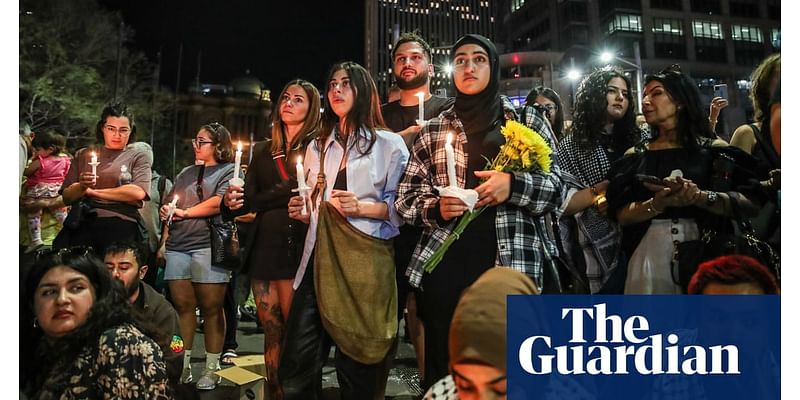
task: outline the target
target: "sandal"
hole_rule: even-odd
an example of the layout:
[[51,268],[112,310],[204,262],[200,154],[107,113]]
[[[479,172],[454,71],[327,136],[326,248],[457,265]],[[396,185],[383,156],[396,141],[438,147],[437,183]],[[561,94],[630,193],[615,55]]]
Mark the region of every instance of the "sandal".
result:
[[231,366],[236,365],[233,363],[233,359],[238,357],[238,355],[234,349],[229,349],[224,351],[220,358],[220,365],[225,366]]

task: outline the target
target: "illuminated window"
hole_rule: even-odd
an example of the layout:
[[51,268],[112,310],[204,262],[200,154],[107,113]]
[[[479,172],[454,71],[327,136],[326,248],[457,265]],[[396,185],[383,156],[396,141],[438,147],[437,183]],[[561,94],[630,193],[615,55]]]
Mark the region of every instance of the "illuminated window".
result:
[[695,37],[701,38],[718,39],[724,39],[723,33],[722,29],[721,24],[715,22],[707,21],[697,21],[697,20],[692,23],[693,35]]
[[512,0],[511,3],[511,11],[512,13],[515,12],[521,8],[522,8],[525,3],[526,0]]
[[731,25],[731,31],[732,39],[736,41],[746,41],[759,43],[763,43],[763,37],[760,28],[755,26],[743,25]]
[[653,32],[657,34],[683,35],[682,21],[677,19],[661,18],[654,18],[653,27]]
[[607,33],[612,33],[616,31],[623,31],[640,32],[642,31],[641,24],[641,17],[638,15],[634,15],[620,14],[622,15],[617,15],[612,18],[608,25],[608,29]]

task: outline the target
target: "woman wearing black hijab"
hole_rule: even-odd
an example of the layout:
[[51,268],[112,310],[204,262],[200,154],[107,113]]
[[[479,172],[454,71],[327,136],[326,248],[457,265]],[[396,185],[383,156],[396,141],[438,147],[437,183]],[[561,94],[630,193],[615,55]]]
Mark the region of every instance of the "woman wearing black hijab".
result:
[[[450,322],[461,292],[487,270],[500,264],[525,273],[541,286],[542,265],[558,254],[555,243],[546,233],[543,216],[559,207],[561,184],[555,159],[549,173],[483,171],[487,159],[493,159],[505,141],[499,130],[505,122],[503,100],[499,93],[499,63],[496,49],[488,39],[479,35],[465,35],[453,47],[454,80],[457,92],[454,106],[428,122],[421,131],[400,184],[396,204],[397,210],[407,223],[426,228],[406,273],[412,286],[424,288],[419,294],[418,311],[425,326],[425,375],[422,380],[425,388],[448,374],[448,335]],[[467,206],[458,198],[440,196],[434,187],[448,187],[445,147],[449,132],[453,142],[457,187],[477,190],[479,197],[475,209],[488,205],[487,209],[471,223],[449,249],[441,262],[432,273],[423,273],[423,264],[452,232],[460,216],[467,212]],[[538,115],[532,126],[552,145],[554,141],[551,130]]]

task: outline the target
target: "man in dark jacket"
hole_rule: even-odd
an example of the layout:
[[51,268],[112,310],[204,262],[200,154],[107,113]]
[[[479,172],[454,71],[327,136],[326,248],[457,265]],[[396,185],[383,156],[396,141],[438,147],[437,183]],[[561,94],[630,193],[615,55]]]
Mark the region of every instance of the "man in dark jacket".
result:
[[105,251],[104,260],[106,266],[113,277],[122,283],[130,301],[136,311],[135,316],[146,326],[150,326],[159,330],[156,337],[150,337],[159,344],[165,360],[170,383],[173,387],[177,386],[182,370],[184,349],[183,340],[180,334],[180,328],[178,314],[169,302],[150,285],[142,281],[148,270],[143,250],[137,245],[129,242],[116,242],[108,246]]

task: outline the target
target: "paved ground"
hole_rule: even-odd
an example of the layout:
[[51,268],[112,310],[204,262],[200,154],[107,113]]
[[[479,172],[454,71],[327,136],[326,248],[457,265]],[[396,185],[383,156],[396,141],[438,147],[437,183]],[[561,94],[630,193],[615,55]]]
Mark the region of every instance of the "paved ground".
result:
[[[401,342],[395,361],[394,367],[391,371],[386,390],[386,399],[399,400],[413,400],[420,399],[422,394],[419,385],[419,375],[417,367],[415,354],[412,345],[401,338]],[[192,385],[182,385],[178,394],[178,399],[227,400],[240,400],[239,388],[229,381],[224,380],[214,391],[202,392],[196,391]],[[239,345],[238,352],[239,356],[255,354],[260,354],[263,348],[263,335],[254,322],[239,322],[237,340]],[[338,383],[333,365],[333,348],[330,357],[323,370],[323,390],[326,400],[339,399]],[[197,333],[194,342],[194,348],[192,356],[192,367],[194,376],[199,376],[202,371],[205,358],[205,352],[203,345],[202,333]],[[244,399],[248,397],[240,397]]]

